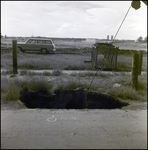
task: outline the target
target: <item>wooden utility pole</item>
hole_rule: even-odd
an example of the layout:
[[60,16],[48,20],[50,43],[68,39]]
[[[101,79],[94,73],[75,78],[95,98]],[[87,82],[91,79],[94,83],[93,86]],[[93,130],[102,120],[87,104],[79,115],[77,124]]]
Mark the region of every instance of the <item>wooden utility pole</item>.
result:
[[95,65],[94,63],[96,70],[98,67],[98,58],[97,60],[98,56],[98,51],[95,47]]
[[17,74],[18,73],[17,70],[17,40],[13,40],[12,42],[13,48],[12,54],[13,58],[13,74]]
[[136,90],[137,90],[138,80],[138,72],[139,68],[138,70],[139,64],[139,54],[137,53],[133,55],[133,62],[132,66],[133,64],[132,69],[132,87]]
[[138,74],[141,75],[142,67],[143,55],[143,51],[140,51],[139,54],[139,64],[138,68],[139,68]]
[[95,47],[93,45],[91,52],[91,62],[95,61],[94,60],[94,55]]

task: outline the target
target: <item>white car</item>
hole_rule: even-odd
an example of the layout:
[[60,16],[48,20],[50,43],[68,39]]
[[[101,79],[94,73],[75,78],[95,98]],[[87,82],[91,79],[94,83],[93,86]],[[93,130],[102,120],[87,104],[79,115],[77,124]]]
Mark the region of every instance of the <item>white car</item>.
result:
[[52,52],[50,53],[54,53],[56,50],[55,46],[52,40],[51,39],[35,38],[30,38],[24,43],[19,43],[18,41],[17,46],[17,50],[20,50],[21,52],[30,51],[39,51],[44,54]]

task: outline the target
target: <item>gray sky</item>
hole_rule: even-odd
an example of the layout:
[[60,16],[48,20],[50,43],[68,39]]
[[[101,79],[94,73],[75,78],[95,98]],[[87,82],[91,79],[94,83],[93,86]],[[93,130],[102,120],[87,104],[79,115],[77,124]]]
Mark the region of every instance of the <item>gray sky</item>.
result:
[[[131,1],[1,1],[1,31],[2,35],[13,36],[35,36],[58,37],[85,38],[99,38],[97,39],[107,38],[107,35],[111,36],[112,34],[114,37],[128,9],[131,4]],[[137,10],[131,8],[116,38],[117,39],[129,39],[134,40],[141,36],[144,38],[147,36],[147,6],[141,1],[141,7]]]

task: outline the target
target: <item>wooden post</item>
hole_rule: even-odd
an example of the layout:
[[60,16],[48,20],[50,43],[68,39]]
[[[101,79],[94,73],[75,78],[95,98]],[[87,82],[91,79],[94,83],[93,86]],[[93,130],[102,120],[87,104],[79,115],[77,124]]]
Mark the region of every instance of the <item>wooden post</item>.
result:
[[12,42],[13,48],[12,54],[13,58],[13,74],[17,74],[17,40],[13,40]]
[[139,64],[138,68],[139,68],[138,74],[141,75],[142,66],[143,56],[143,51],[140,51],[139,54]]
[[95,47],[93,47],[93,63],[95,60]]
[[93,62],[93,57],[94,47],[93,45],[91,52],[91,62]]
[[137,90],[138,80],[138,72],[139,68],[138,70],[139,62],[139,54],[137,53],[133,55],[133,62],[132,66],[133,64],[132,69],[132,87],[136,90]]
[[98,56],[98,52],[96,48],[95,51],[95,67],[97,70],[98,66],[98,62],[97,58]]
[[118,67],[117,66],[117,60],[118,50],[116,48],[115,53],[114,64],[114,68]]

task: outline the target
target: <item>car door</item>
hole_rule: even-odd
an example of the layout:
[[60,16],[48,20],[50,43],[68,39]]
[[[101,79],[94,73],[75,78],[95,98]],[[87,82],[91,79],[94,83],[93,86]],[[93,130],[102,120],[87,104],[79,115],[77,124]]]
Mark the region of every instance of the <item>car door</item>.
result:
[[31,39],[30,39],[26,42],[25,47],[24,49],[28,51],[33,51],[34,49],[34,45],[36,41],[37,40]]
[[44,43],[45,46],[47,50],[52,51],[53,49],[53,45],[51,41],[52,40],[46,40]]
[[42,41],[43,40],[36,40],[36,43],[34,45],[34,49],[35,51],[39,51],[43,48]]

